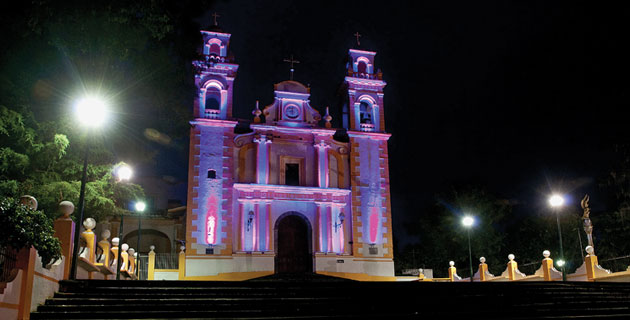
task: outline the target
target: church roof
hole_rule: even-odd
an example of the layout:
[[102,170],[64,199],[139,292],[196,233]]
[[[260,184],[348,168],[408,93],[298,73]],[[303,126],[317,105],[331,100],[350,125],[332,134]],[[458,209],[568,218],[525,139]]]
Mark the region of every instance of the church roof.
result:
[[275,90],[277,91],[281,91],[299,93],[309,93],[310,90],[304,85],[296,81],[291,80],[287,80],[276,84],[275,86]]

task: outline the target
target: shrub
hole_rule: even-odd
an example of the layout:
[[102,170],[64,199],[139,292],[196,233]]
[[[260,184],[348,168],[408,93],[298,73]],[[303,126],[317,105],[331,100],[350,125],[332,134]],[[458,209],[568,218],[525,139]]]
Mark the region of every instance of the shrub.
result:
[[37,250],[42,259],[42,264],[45,266],[57,259],[61,259],[61,247],[59,239],[54,236],[54,230],[52,220],[45,215],[43,211],[33,210],[26,206],[21,204],[18,199],[7,197],[0,200],[0,241],[0,247],[10,247],[15,249],[28,248],[32,246]]

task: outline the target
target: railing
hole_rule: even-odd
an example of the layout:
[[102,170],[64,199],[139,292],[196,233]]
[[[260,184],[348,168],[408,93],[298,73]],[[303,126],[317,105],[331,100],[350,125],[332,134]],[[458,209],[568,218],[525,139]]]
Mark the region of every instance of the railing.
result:
[[14,270],[16,266],[16,258],[17,254],[15,251],[8,248],[0,247],[0,282],[8,282],[12,281],[15,276]]
[[178,269],[179,267],[179,255],[175,253],[156,253],[155,256],[155,269]]
[[626,256],[617,257],[599,260],[599,263],[605,266],[605,267],[613,272],[627,271],[630,267],[630,255],[626,255]]
[[205,109],[205,118],[211,119],[215,119],[219,117],[220,113],[220,110],[214,109]]
[[147,280],[148,278],[148,254],[146,255],[139,255],[137,260],[138,276],[138,280]]
[[535,262],[532,262],[523,264],[519,264],[519,270],[524,273],[527,274],[534,274],[540,266],[541,264],[540,260]]
[[368,73],[354,72],[351,68],[348,72],[348,75],[352,77],[358,78],[362,78],[376,80],[382,80],[382,74],[380,73],[372,74]]
[[362,123],[360,125],[360,131],[371,132],[373,132],[375,128],[374,124]]

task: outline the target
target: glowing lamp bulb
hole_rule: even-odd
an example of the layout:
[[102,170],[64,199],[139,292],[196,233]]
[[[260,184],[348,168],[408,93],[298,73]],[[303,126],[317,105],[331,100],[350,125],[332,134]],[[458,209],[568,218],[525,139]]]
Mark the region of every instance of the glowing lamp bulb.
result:
[[560,259],[560,260],[557,261],[557,265],[560,267],[563,267],[565,265],[565,261]]
[[139,212],[143,212],[145,210],[146,206],[146,204],[144,202],[140,201],[135,203],[135,210]]
[[121,181],[124,180],[130,180],[131,177],[133,172],[131,168],[130,167],[126,165],[121,165],[116,172],[116,174]]
[[563,205],[565,200],[564,199],[561,195],[552,195],[549,199],[549,204],[553,207],[559,207]]
[[474,218],[470,216],[466,216],[462,219],[462,223],[465,227],[469,227],[473,225],[474,223]]
[[99,127],[103,124],[107,117],[107,107],[104,101],[100,99],[93,97],[86,97],[79,100],[75,105],[76,116],[81,123],[86,126],[95,127]]

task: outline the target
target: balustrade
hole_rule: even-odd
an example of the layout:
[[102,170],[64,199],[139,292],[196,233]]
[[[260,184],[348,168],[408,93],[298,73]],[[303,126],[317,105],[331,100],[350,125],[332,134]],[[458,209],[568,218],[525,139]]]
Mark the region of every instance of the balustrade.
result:
[[205,118],[210,119],[215,119],[219,118],[220,112],[220,110],[216,109],[205,109]]
[[365,123],[361,123],[360,126],[360,131],[369,132],[374,132],[375,128],[375,125],[373,124]]

